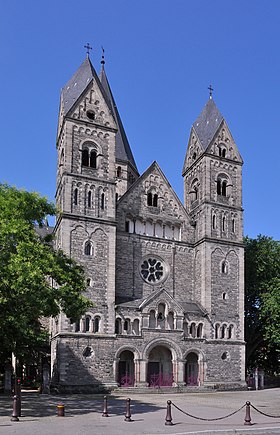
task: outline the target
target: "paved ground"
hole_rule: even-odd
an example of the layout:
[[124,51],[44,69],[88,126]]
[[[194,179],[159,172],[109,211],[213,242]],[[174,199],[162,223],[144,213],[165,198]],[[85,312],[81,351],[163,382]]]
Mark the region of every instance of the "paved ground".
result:
[[[125,434],[134,435],[160,435],[169,434],[173,435],[196,434],[200,433],[204,435],[217,434],[237,434],[241,435],[252,434],[259,435],[267,433],[280,434],[280,388],[259,391],[164,394],[131,394],[131,406],[132,422],[124,422],[126,396],[108,396],[108,418],[102,417],[103,396],[90,395],[51,396],[32,393],[24,393],[22,403],[22,417],[19,422],[10,422],[12,411],[12,401],[10,396],[0,396],[0,434],[31,435],[59,435],[63,434],[72,435],[121,435]],[[173,426],[165,426],[166,408],[167,400],[171,400],[174,404],[188,413],[198,417],[207,418],[215,418],[224,416],[237,410],[248,401],[265,414],[279,416],[279,418],[269,418],[251,409],[252,426],[244,426],[245,408],[228,418],[212,422],[195,419],[184,414],[172,406],[172,412]],[[56,405],[61,402],[65,404],[65,417],[56,417]]]

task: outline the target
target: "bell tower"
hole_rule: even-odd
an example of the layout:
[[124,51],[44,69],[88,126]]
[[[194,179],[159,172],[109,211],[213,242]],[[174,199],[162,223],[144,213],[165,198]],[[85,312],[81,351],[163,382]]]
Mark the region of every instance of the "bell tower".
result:
[[[232,135],[224,118],[210,95],[209,99],[191,129],[183,170],[184,184],[184,203],[190,217],[192,224],[195,228],[194,288],[193,297],[203,305],[209,314],[213,325],[212,334],[213,339],[223,338],[224,325],[231,325],[235,332],[235,337],[243,343],[244,337],[244,284],[243,280],[244,272],[243,223],[242,192],[242,168],[243,162]],[[242,369],[244,369],[244,356],[245,352],[243,344],[241,353]]]
[[[94,301],[95,306],[92,310],[92,322],[97,314],[100,321],[98,326],[99,332],[113,334],[115,325],[115,256],[116,234],[116,137],[118,129],[109,99],[87,54],[86,59],[62,90],[60,103],[59,122],[57,136],[57,148],[58,156],[56,202],[60,213],[56,225],[56,234],[57,246],[78,261],[85,268],[87,288],[87,296]],[[72,329],[67,319],[61,322],[61,331]],[[81,331],[85,325],[79,325]]]

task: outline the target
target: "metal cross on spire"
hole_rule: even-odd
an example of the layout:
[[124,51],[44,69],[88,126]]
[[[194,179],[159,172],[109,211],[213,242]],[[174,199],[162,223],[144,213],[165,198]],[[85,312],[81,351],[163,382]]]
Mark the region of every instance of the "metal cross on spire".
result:
[[213,90],[214,90],[211,84],[210,84],[208,88],[209,92],[209,98],[212,99]]
[[90,51],[88,50],[92,50],[92,48],[89,44],[88,42],[86,46],[85,44],[84,47],[87,51],[86,50],[87,56],[88,58],[89,56]]

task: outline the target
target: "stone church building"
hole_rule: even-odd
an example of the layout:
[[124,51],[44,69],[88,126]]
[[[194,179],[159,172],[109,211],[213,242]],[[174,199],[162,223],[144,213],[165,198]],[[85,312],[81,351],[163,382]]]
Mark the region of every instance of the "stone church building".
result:
[[155,387],[174,386],[231,388],[244,385],[245,367],[244,318],[243,212],[242,205],[242,159],[227,124],[211,96],[192,126],[183,163],[184,205],[177,196],[156,161],[140,176],[105,72],[103,58],[98,76],[88,56],[62,90],[61,95],[57,137],[57,150],[58,156],[56,202],[61,212],[55,226],[56,244],[84,267],[87,286],[86,296],[96,304],[74,325],[62,314],[51,322],[51,342],[52,384],[62,391],[94,391],[106,388],[125,387]]

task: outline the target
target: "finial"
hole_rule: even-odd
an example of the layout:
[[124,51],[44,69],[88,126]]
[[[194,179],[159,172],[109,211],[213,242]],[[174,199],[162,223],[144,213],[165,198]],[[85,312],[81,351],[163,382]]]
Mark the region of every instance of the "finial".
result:
[[102,56],[101,65],[104,66],[105,62],[105,60],[104,55],[105,51],[103,47],[104,46],[101,46],[102,50]]
[[213,90],[211,83],[208,88],[209,92],[209,98],[212,99],[212,95],[214,88]]
[[87,57],[89,57],[89,55],[90,51],[88,50],[92,50],[92,48],[89,44],[88,42],[87,45],[84,45],[85,50],[86,48]]

